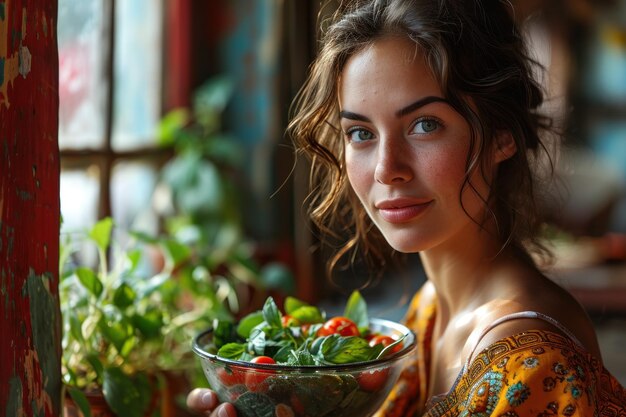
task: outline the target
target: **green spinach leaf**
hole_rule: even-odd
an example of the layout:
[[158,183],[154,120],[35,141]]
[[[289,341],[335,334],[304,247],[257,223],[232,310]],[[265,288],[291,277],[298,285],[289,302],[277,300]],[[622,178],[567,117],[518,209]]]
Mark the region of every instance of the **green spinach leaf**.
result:
[[318,356],[322,361],[337,364],[342,364],[354,362],[366,361],[374,359],[382,349],[382,345],[378,345],[371,347],[365,339],[353,336],[349,337],[342,337],[336,334],[332,334],[324,339],[319,348]]
[[359,291],[353,291],[347,302],[344,312],[344,316],[350,319],[356,324],[360,331],[367,330],[369,323],[367,307],[366,303]]
[[255,311],[242,318],[237,327],[237,334],[243,338],[247,338],[250,334],[252,329],[256,326],[260,324],[264,321],[263,313],[260,311]]
[[263,318],[269,325],[273,327],[282,328],[281,318],[281,314],[275,302],[271,296],[266,299],[263,309]]

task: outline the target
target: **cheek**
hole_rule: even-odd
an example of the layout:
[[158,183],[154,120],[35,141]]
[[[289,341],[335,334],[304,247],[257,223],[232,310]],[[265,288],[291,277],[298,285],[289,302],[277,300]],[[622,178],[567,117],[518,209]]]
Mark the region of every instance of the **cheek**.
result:
[[434,188],[439,193],[451,194],[458,195],[465,177],[466,167],[466,153],[452,148],[441,152],[434,152],[427,157],[422,159],[423,162],[420,167],[421,177],[424,182]]
[[[360,199],[364,198],[364,193],[366,193],[368,189],[368,184],[370,180],[369,171],[366,164],[362,163],[357,163],[351,160],[349,153],[346,156],[346,170],[349,182],[351,186]],[[373,179],[373,173],[372,176]]]

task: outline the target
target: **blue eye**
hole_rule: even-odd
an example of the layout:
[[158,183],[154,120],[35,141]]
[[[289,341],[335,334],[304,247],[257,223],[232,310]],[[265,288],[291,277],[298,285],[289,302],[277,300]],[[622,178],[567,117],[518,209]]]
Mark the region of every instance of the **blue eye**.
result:
[[441,125],[437,120],[433,119],[425,119],[417,122],[413,129],[413,133],[430,133],[438,129]]
[[354,128],[346,132],[347,137],[350,142],[362,142],[370,140],[374,138],[373,133],[367,130],[360,128]]

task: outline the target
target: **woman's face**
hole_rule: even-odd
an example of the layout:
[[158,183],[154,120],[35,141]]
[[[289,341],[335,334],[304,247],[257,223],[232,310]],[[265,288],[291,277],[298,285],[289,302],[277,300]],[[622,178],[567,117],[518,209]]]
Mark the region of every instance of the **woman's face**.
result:
[[393,248],[402,252],[423,251],[452,242],[471,242],[471,237],[476,235],[478,227],[470,217],[479,221],[483,218],[488,191],[488,186],[479,174],[472,175],[470,180],[473,187],[463,187],[470,148],[470,125],[447,101],[425,62],[422,52],[414,43],[402,38],[384,38],[358,52],[348,60],[340,78],[339,92],[340,120],[345,140],[345,155],[348,178],[353,189],[371,218]]

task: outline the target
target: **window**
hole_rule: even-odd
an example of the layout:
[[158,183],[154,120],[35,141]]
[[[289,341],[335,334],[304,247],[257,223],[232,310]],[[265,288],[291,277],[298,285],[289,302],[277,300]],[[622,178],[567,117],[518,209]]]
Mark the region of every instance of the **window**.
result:
[[163,49],[163,2],[151,0],[116,1],[110,0],[59,0],[58,11],[59,73],[60,85],[59,142],[61,157],[61,210],[63,218],[62,232],[70,232],[90,227],[101,217],[113,215],[119,227],[138,229],[150,232],[156,231],[157,219],[150,212],[150,199],[157,180],[157,169],[168,153],[156,146],[156,130],[162,113],[163,91],[162,75]]

